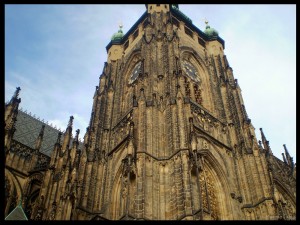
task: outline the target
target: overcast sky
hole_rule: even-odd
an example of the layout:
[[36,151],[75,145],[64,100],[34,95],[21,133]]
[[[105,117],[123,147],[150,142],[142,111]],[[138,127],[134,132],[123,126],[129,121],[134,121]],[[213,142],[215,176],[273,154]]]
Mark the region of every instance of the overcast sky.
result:
[[[17,86],[21,87],[20,96],[22,100],[20,107],[65,131],[70,115],[74,115],[74,129],[80,129],[82,138],[89,123],[94,91],[99,82],[99,76],[107,59],[106,46],[109,42],[111,37],[118,29],[118,24],[122,22],[125,34],[146,10],[145,4],[137,5],[44,5],[5,5],[5,101],[9,101]],[[216,29],[221,37],[225,42],[225,53],[236,78],[242,90],[242,94],[248,115],[256,129],[257,139],[261,139],[259,128],[262,127],[267,139],[275,156],[282,159],[283,143],[286,145],[295,163],[296,159],[296,5],[186,5],[180,4],[179,9],[192,20],[195,25],[201,30],[205,29],[205,18],[209,21],[210,26]]]

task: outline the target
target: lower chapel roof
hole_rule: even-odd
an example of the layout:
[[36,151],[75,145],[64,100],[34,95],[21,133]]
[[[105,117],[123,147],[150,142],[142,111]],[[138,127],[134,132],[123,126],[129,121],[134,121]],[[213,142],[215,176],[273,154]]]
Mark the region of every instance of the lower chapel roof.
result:
[[[50,157],[57,139],[58,135],[61,131],[51,126],[46,122],[42,121],[39,119],[21,110],[18,110],[17,120],[15,125],[16,131],[15,131],[13,139],[33,149],[34,149],[37,138],[42,127],[42,125],[45,125],[43,140],[41,145],[40,152]],[[79,141],[79,148],[83,150],[83,143]],[[62,145],[64,134],[63,132],[61,140]],[[72,147],[72,142],[71,140],[70,147]]]

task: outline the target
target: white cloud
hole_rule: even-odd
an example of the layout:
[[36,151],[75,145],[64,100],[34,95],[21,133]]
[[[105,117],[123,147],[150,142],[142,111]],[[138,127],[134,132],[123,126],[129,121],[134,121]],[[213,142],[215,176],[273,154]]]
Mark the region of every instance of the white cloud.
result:
[[64,122],[66,121],[56,119],[54,120],[49,120],[48,123],[49,125],[57,129],[62,131],[63,132],[64,132],[66,128],[68,123]]

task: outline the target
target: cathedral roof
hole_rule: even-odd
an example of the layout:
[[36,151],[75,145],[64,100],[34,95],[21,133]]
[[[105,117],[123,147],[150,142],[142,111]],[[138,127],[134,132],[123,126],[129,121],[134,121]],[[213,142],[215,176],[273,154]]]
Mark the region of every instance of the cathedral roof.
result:
[[179,10],[178,4],[172,4],[172,8],[174,12],[175,11],[179,14],[187,21],[190,23],[192,23],[192,20],[182,12]]
[[[13,139],[33,149],[34,149],[36,141],[40,132],[42,125],[45,125],[44,131],[44,135],[40,150],[40,152],[48,156],[51,156],[51,154],[54,148],[54,143],[55,145],[58,135],[58,133],[61,132],[61,131],[38,119],[20,110],[18,112],[16,124],[15,123],[16,130],[14,134]],[[80,141],[79,143],[79,148],[83,149],[82,147],[83,145]],[[63,139],[63,135],[62,134],[61,142],[61,144]],[[72,147],[72,140],[70,144]]]
[[[225,50],[225,43],[223,39],[219,36],[217,31],[209,26],[208,30],[205,30],[204,32],[197,27],[193,24],[191,19],[179,10],[178,4],[171,4],[173,5],[169,8],[172,14],[173,15],[180,20],[184,22],[187,27],[198,33],[198,35],[206,41],[213,40],[218,40],[222,45]],[[108,45],[106,47],[107,53],[112,44],[123,44],[127,40],[129,36],[148,15],[147,11],[144,12],[144,13],[128,31],[123,36],[123,32],[122,31],[122,36],[121,38],[121,34],[115,33],[112,38]]]

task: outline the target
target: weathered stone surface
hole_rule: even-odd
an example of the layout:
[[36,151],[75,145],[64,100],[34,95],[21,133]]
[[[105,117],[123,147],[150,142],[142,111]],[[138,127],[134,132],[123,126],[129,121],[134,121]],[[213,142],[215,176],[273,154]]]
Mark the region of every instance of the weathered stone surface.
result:
[[72,123],[69,123],[62,141],[59,136],[50,158],[13,139],[14,125],[19,102],[16,94],[5,109],[5,148],[6,156],[5,179],[5,213],[6,217],[15,207],[17,200],[21,198],[25,212],[30,219],[45,220],[89,220],[93,219],[126,220],[273,220],[280,219],[295,220],[296,210],[296,167],[286,150],[286,157],[284,162],[274,157],[262,132],[262,145],[257,143],[253,127],[243,104],[241,93],[223,51],[223,40],[218,37],[213,39],[196,29],[189,19],[173,6],[168,4],[147,4],[148,13],[144,14],[125,40],[109,43],[108,48],[108,59],[95,92],[89,127],[85,135],[83,146],[79,149],[79,143],[77,139],[71,141]]

